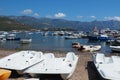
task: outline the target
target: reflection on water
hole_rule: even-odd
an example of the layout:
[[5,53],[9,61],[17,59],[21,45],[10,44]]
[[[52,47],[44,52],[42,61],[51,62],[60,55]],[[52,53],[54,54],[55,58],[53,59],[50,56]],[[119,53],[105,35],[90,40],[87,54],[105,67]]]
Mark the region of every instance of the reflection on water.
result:
[[20,44],[21,49],[26,50],[26,49],[30,49],[31,43],[27,44]]

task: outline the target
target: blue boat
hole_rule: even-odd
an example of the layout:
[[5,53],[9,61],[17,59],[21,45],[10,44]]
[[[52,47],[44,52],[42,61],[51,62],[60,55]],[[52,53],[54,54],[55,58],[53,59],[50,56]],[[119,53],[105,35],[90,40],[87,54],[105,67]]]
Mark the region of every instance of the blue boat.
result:
[[87,37],[89,38],[87,39],[92,40],[98,40],[98,36],[96,35],[92,35]]
[[111,40],[110,37],[105,34],[102,34],[98,36],[98,40],[101,41],[106,41]]

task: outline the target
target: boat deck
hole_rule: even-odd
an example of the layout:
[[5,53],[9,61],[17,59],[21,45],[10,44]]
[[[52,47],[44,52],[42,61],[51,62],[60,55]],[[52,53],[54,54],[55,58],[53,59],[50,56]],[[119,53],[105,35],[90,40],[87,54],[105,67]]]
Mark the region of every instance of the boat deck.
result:
[[34,54],[34,52],[34,51],[31,52],[27,51],[20,51],[22,52],[17,52],[13,54],[1,59],[0,62],[0,67],[3,68],[17,70],[22,70],[37,63],[43,60],[41,57],[41,52],[39,53],[40,52],[35,52],[36,53],[38,54]]

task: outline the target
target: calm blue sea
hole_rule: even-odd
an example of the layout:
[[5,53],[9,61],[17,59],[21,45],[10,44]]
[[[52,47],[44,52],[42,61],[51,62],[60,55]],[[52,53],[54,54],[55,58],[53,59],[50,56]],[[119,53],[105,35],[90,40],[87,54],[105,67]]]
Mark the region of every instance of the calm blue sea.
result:
[[[100,41],[96,42],[91,42],[87,39],[81,39],[83,38],[79,39],[65,39],[64,36],[51,36],[53,35],[43,36],[42,34],[38,33],[35,33],[35,32],[26,36],[32,38],[32,42],[29,44],[21,44],[20,41],[8,41],[0,42],[0,48],[3,49],[7,49],[11,50],[15,49],[22,50],[34,50],[49,51],[66,51],[64,52],[69,51],[77,51],[73,48],[72,48],[71,44],[74,42],[80,42],[82,44],[89,44],[96,45],[100,45],[102,46],[102,50],[101,48],[100,52],[107,53],[111,52],[110,47],[109,49],[109,45],[104,42],[98,42]],[[21,37],[21,38],[25,37],[25,34],[21,33],[17,34],[17,37]]]

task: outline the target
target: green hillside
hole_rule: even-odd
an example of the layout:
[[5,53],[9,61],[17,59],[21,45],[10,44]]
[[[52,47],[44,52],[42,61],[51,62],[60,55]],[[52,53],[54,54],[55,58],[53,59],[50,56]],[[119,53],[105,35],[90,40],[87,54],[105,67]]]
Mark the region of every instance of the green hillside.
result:
[[32,28],[30,26],[23,24],[20,23],[9,18],[2,16],[0,16],[0,32],[1,30],[4,31],[17,30],[30,30]]

